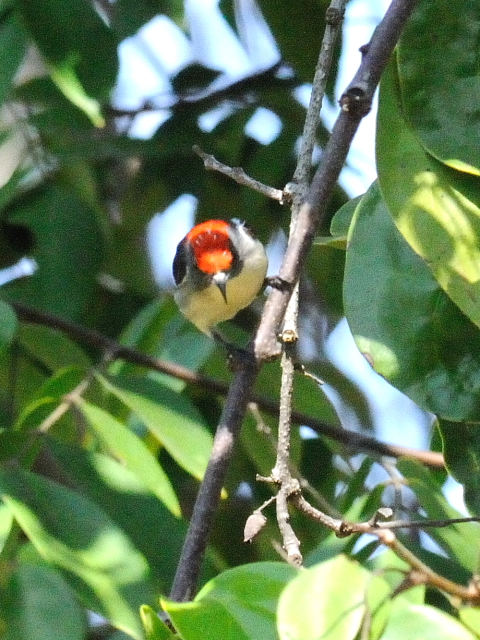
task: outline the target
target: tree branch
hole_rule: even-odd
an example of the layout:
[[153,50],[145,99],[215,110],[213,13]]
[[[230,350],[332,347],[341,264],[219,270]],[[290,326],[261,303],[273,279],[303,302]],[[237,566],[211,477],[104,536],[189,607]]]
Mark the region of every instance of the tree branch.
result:
[[248,404],[250,392],[259,370],[257,363],[244,359],[231,384],[214,440],[212,451],[207,468],[198,493],[189,527],[180,558],[170,595],[171,600],[186,601],[192,599],[197,589],[197,583],[211,527],[233,451],[234,446],[241,428]]
[[480,591],[478,583],[474,578],[467,587],[456,583],[435,572],[425,564],[399,541],[392,530],[397,528],[416,527],[414,528],[446,526],[453,523],[479,521],[480,518],[468,518],[439,521],[428,520],[410,523],[406,521],[388,522],[378,521],[377,515],[368,522],[352,523],[333,518],[316,509],[305,500],[305,498],[298,492],[291,495],[291,501],[299,511],[334,531],[338,537],[345,537],[359,533],[366,533],[376,536],[380,543],[390,548],[397,556],[405,561],[413,570],[419,574],[419,581],[424,584],[428,584],[470,603],[478,605],[480,601]]
[[[122,345],[101,333],[66,320],[48,312],[35,309],[19,302],[11,302],[12,306],[15,310],[20,320],[49,327],[61,331],[75,340],[107,353],[111,360],[121,359],[146,368],[166,374],[214,393],[226,396],[229,389],[228,384],[196,372],[182,366],[144,354],[133,348]],[[292,411],[292,419],[295,424],[308,426],[320,435],[341,443],[352,450],[369,452],[374,455],[386,456],[395,458],[402,457],[412,458],[430,467],[444,467],[444,459],[440,453],[427,451],[381,442],[372,437],[327,424],[307,414],[297,411]],[[252,392],[249,400],[271,416],[279,417],[279,403],[273,399]]]
[[284,191],[266,185],[248,176],[241,167],[231,167],[222,163],[216,159],[213,155],[205,153],[198,145],[194,145],[193,150],[203,161],[206,170],[216,171],[232,179],[237,183],[252,189],[271,199],[277,200],[280,204],[284,204],[288,196]]
[[[375,90],[406,22],[418,0],[393,0],[383,19],[376,29],[368,46],[364,48],[365,52],[359,70],[341,98],[342,110],[335,124],[314,177],[306,200],[300,210],[295,234],[288,246],[278,275],[287,282],[293,283],[297,281],[303,264],[310,249],[316,232],[324,216],[339,175],[344,164],[353,138],[363,117],[370,110]],[[268,297],[255,342],[256,357],[261,361],[270,359],[278,350],[277,341],[278,329],[283,318],[289,297],[288,292],[273,290]]]
[[[279,486],[276,505],[277,520],[288,562],[300,567],[303,561],[300,549],[300,542],[289,522],[288,499],[292,492],[297,490],[298,482],[292,476],[289,464],[292,420],[292,402],[295,366],[293,345],[298,339],[299,285],[297,280],[287,306],[281,336],[284,346],[281,363],[282,375],[281,379],[280,404],[276,462],[271,475],[274,480]],[[299,213],[309,184],[312,158],[320,112],[333,57],[333,48],[342,22],[346,0],[332,0],[327,11],[327,23],[314,76],[311,95],[304,126],[301,148],[293,178],[294,185],[290,231],[290,239],[295,236]]]
[[[342,106],[342,112],[337,121],[312,184],[306,201],[300,209],[295,231],[291,236],[279,275],[281,279],[292,284],[296,283],[319,224],[324,214],[337,180],[346,158],[350,144],[368,105],[371,101],[382,71],[385,67],[399,37],[402,29],[417,0],[394,0],[373,36],[361,66],[345,95],[354,94],[362,100],[345,100]],[[232,383],[235,394],[229,393],[219,427],[219,440],[225,433],[231,441],[223,453],[230,455],[236,438],[261,364],[278,352],[277,334],[280,323],[284,316],[290,295],[278,290],[273,290],[268,298],[254,343],[255,365],[242,364]],[[205,502],[210,499],[217,504],[218,496],[208,485],[214,483],[218,493],[223,483],[229,462],[222,457],[222,464],[217,466],[215,450],[197,499],[171,596],[174,600],[185,600],[193,595],[202,559],[190,550],[197,549],[204,550],[214,513]],[[194,543],[193,533],[205,538]],[[352,108],[360,103],[364,108]],[[220,475],[214,478],[215,471]]]

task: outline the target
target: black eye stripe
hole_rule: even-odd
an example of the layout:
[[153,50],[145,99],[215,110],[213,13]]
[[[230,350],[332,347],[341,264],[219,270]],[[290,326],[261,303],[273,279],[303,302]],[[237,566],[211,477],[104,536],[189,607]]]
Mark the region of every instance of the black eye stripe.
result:
[[176,253],[173,262],[172,268],[174,280],[177,285],[181,283],[186,275],[187,263],[187,259],[186,255],[187,249],[185,240],[178,244]]

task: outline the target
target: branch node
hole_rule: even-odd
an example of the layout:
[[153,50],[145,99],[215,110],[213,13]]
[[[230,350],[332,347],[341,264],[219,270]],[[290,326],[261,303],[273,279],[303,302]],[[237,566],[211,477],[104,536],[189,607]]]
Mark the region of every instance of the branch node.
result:
[[297,342],[299,337],[297,332],[292,328],[285,328],[280,335],[279,338],[284,344],[288,344],[290,345]]
[[355,527],[351,523],[344,521],[342,521],[335,532],[336,537],[341,538],[343,538],[348,537],[354,533],[355,533]]
[[367,88],[359,85],[349,87],[341,97],[339,101],[342,111],[356,118],[362,118],[370,112],[371,108],[371,101],[367,92]]
[[344,17],[344,10],[340,10],[334,7],[329,6],[326,11],[325,18],[326,24],[327,24],[333,27],[338,27],[341,23]]
[[382,507],[377,510],[373,516],[368,522],[369,525],[374,528],[376,527],[380,519],[386,519],[391,518],[393,514],[393,510],[388,507]]

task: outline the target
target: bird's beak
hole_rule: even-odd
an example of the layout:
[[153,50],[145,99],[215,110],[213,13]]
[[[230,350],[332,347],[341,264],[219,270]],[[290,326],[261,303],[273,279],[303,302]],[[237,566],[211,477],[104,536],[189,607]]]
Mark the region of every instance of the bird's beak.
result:
[[227,300],[226,287],[228,279],[227,275],[223,271],[218,273],[213,276],[213,281],[220,291],[223,298],[226,304],[228,303]]

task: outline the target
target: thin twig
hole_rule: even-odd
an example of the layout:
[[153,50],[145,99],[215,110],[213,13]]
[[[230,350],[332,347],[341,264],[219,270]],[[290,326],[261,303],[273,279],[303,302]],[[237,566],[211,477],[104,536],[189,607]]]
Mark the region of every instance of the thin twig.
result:
[[213,155],[205,153],[198,145],[194,145],[192,149],[203,161],[206,170],[215,171],[223,174],[238,183],[262,194],[267,197],[275,200],[282,204],[288,199],[288,195],[281,190],[269,186],[262,183],[247,175],[241,167],[231,167],[222,163],[216,159]]
[[425,564],[399,541],[392,530],[394,528],[404,528],[422,526],[447,526],[453,523],[480,521],[480,518],[461,518],[443,521],[427,520],[423,522],[378,522],[377,517],[367,522],[357,523],[346,522],[340,519],[333,518],[316,509],[305,500],[299,492],[292,495],[290,500],[302,513],[333,530],[340,538],[360,533],[366,533],[376,536],[380,543],[390,548],[398,557],[402,559],[414,570],[419,574],[423,583],[431,585],[463,600],[478,605],[480,601],[480,591],[477,582],[473,579],[468,587],[456,583],[435,572]]
[[280,485],[278,491],[276,504],[277,522],[282,536],[283,546],[287,554],[288,561],[296,566],[301,566],[303,560],[300,550],[300,543],[289,521],[288,501],[292,492],[292,485],[294,480],[290,472],[289,461],[293,386],[294,370],[294,364],[291,352],[292,345],[286,344],[282,358],[281,366],[282,370],[280,405],[276,463],[271,473],[272,480]]
[[333,59],[334,48],[343,20],[346,0],[332,0],[326,12],[326,26],[312,85],[312,89],[309,104],[306,115],[300,151],[298,161],[293,178],[294,182],[300,183],[309,182],[312,156],[316,138],[316,132],[320,119],[320,112]]
[[[303,477],[299,468],[289,459],[288,463],[291,475],[298,479],[302,491],[307,491],[316,501],[322,510],[335,517],[340,518],[341,514],[335,510],[315,488],[309,483],[307,479]],[[263,420],[257,405],[250,401],[249,408],[257,424],[257,431],[261,433],[265,436],[273,451],[277,452],[277,441],[273,435],[272,430]],[[260,480],[270,482],[272,478],[264,478],[260,476]],[[263,505],[255,511],[264,509]],[[294,414],[292,411],[292,420]]]
[[276,505],[276,513],[278,526],[282,536],[283,547],[286,553],[286,559],[291,564],[298,567],[302,566],[303,558],[300,549],[300,541],[297,537],[289,521],[288,504],[290,496],[290,488],[287,482],[283,481],[277,494]]
[[[284,347],[281,362],[280,414],[279,419],[276,462],[271,474],[273,479],[279,486],[276,505],[277,519],[288,561],[299,567],[303,561],[300,549],[300,543],[289,521],[288,503],[295,481],[291,474],[289,459],[292,419],[292,401],[295,366],[293,346],[298,339],[299,285],[297,280],[287,306],[281,336]],[[333,0],[326,14],[338,18],[327,22],[314,77],[311,95],[304,126],[301,148],[291,187],[293,194],[290,230],[290,239],[295,236],[299,213],[308,189],[312,159],[321,106],[332,61],[334,44],[342,22],[345,0]]]
[[382,531],[375,534],[381,543],[391,549],[397,556],[405,561],[414,571],[418,573],[423,583],[428,584],[462,600],[477,606],[480,604],[480,593],[477,582],[473,579],[467,587],[458,584],[433,571],[429,566],[424,563],[401,543],[392,531]]
[[435,528],[441,528],[456,524],[462,524],[472,522],[480,522],[480,517],[464,517],[460,518],[454,518],[442,520],[428,520],[430,519],[415,521],[386,521],[376,522],[375,527],[377,529],[392,529],[407,528],[412,529]]
[[66,395],[62,401],[41,423],[35,430],[35,433],[44,434],[48,432],[78,400],[85,392],[88,388],[93,378],[93,369],[71,392]]
[[[298,82],[295,77],[285,78],[276,76],[279,69],[283,66],[283,62],[277,62],[270,67],[235,81],[225,87],[218,88],[213,90],[208,87],[191,95],[183,96],[171,93],[157,94],[144,101],[140,107],[133,109],[123,109],[108,105],[104,108],[107,114],[114,117],[128,117],[132,118],[142,113],[169,109],[173,111],[178,110],[187,110],[192,107],[197,113],[200,107],[206,111],[210,108],[217,105],[222,100],[236,101],[238,103],[249,103],[251,93],[269,87],[294,88]],[[163,97],[163,103],[158,99]]]

